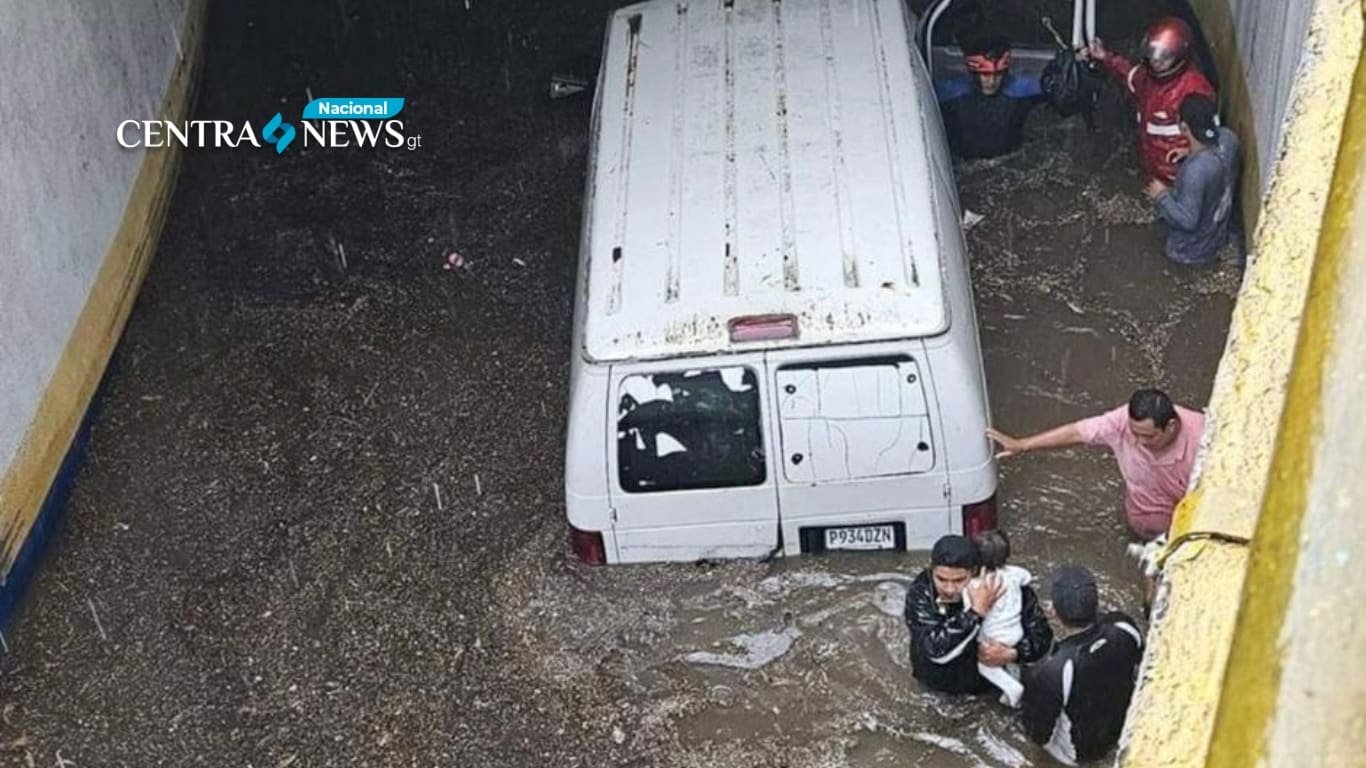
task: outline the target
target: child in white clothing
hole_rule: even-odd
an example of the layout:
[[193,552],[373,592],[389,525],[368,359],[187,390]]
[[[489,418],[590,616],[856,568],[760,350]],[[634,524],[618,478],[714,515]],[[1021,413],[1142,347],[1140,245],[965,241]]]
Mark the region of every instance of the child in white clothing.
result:
[[[1010,554],[1009,541],[1003,532],[990,529],[975,539],[981,555],[982,569],[973,581],[977,583],[993,574],[1000,580],[1003,592],[982,620],[979,637],[1013,648],[1023,638],[1022,613],[1022,587],[1029,584],[1032,578],[1028,570],[1006,564]],[[1024,689],[1018,681],[1018,666],[994,667],[979,663],[979,673],[1002,691],[1002,702],[1017,708]],[[968,590],[964,589],[963,595],[964,609],[972,609]]]

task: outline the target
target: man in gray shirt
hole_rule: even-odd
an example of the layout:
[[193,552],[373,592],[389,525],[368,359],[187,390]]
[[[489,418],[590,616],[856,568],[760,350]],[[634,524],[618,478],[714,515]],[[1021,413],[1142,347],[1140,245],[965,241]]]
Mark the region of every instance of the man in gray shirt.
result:
[[1238,166],[1239,141],[1233,131],[1216,125],[1216,108],[1212,100],[1202,95],[1191,95],[1180,104],[1181,130],[1189,144],[1189,152],[1178,170],[1174,186],[1170,187],[1157,180],[1149,182],[1145,192],[1156,204],[1159,216],[1169,227],[1164,253],[1172,261],[1183,265],[1202,266],[1210,264],[1228,240]]

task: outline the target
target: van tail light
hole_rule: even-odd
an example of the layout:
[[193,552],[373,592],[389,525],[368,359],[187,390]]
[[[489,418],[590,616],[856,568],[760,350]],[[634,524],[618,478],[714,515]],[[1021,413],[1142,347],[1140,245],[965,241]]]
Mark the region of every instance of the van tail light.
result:
[[602,533],[597,531],[584,531],[570,525],[572,550],[579,559],[589,565],[602,565],[606,563],[605,546]]
[[963,522],[963,535],[971,539],[986,531],[997,528],[998,521],[996,495],[994,493],[989,499],[962,506]]

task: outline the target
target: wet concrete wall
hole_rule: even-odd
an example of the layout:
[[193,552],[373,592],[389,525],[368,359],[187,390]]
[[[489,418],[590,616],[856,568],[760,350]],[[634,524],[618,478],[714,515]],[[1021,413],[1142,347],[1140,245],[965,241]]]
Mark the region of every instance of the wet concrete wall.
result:
[[1229,123],[1242,138],[1245,155],[1243,185],[1245,208],[1254,222],[1258,203],[1266,191],[1284,136],[1294,79],[1306,49],[1306,36],[1313,3],[1281,0],[1191,0],[1210,41],[1221,78],[1223,110]]
[[1255,256],[1241,289],[1215,383],[1195,484],[1176,511],[1137,693],[1130,711],[1121,764],[1127,768],[1176,765],[1301,765],[1309,754],[1317,765],[1356,764],[1361,731],[1359,678],[1350,676],[1366,656],[1359,604],[1340,592],[1330,651],[1313,642],[1314,622],[1327,615],[1319,601],[1323,583],[1348,583],[1347,569],[1361,548],[1361,528],[1353,501],[1360,485],[1349,482],[1335,456],[1359,454],[1333,425],[1359,423],[1358,332],[1342,303],[1361,271],[1360,196],[1366,72],[1362,71],[1366,20],[1359,0],[1316,0],[1308,5],[1309,24],[1267,180],[1253,246]]
[[2,619],[14,583],[10,573],[47,499],[116,343],[156,239],[162,208],[174,177],[174,152],[121,149],[114,134],[120,121],[166,118],[184,111],[198,29],[189,23],[204,5],[196,0],[131,0],[114,4],[80,0],[47,0],[41,3],[0,0],[0,99],[5,140],[0,146],[0,320],[0,570],[7,589],[0,605]]

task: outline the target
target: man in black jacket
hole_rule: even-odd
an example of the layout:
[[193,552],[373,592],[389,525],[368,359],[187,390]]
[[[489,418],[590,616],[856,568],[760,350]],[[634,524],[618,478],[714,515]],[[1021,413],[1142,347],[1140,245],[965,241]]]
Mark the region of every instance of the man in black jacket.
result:
[[966,158],[994,158],[1014,151],[1022,145],[1024,124],[1033,107],[1042,101],[1042,91],[1038,79],[1011,73],[1011,45],[1005,37],[997,34],[986,34],[963,43],[965,75],[936,81],[935,89],[951,150],[958,156]]
[[1023,671],[1022,718],[1029,738],[1066,766],[1101,757],[1115,746],[1120,736],[1142,654],[1142,636],[1132,618],[1116,611],[1098,617],[1098,595],[1093,575],[1083,567],[1063,567],[1055,577],[1052,589],[1052,605],[1065,635],[1048,659]]
[[[933,548],[930,567],[919,574],[908,588],[904,617],[911,635],[910,656],[914,676],[931,689],[951,693],[983,693],[996,690],[978,671],[978,662],[991,666],[1028,663],[1040,658],[1050,649],[1053,634],[1034,591],[1028,586],[1022,588],[1021,621],[1025,635],[1014,648],[977,639],[982,619],[999,597],[1002,586],[989,577],[976,585],[968,585],[981,563],[976,546],[963,536],[949,535],[941,538]],[[974,609],[964,610],[962,596],[966,589]]]

